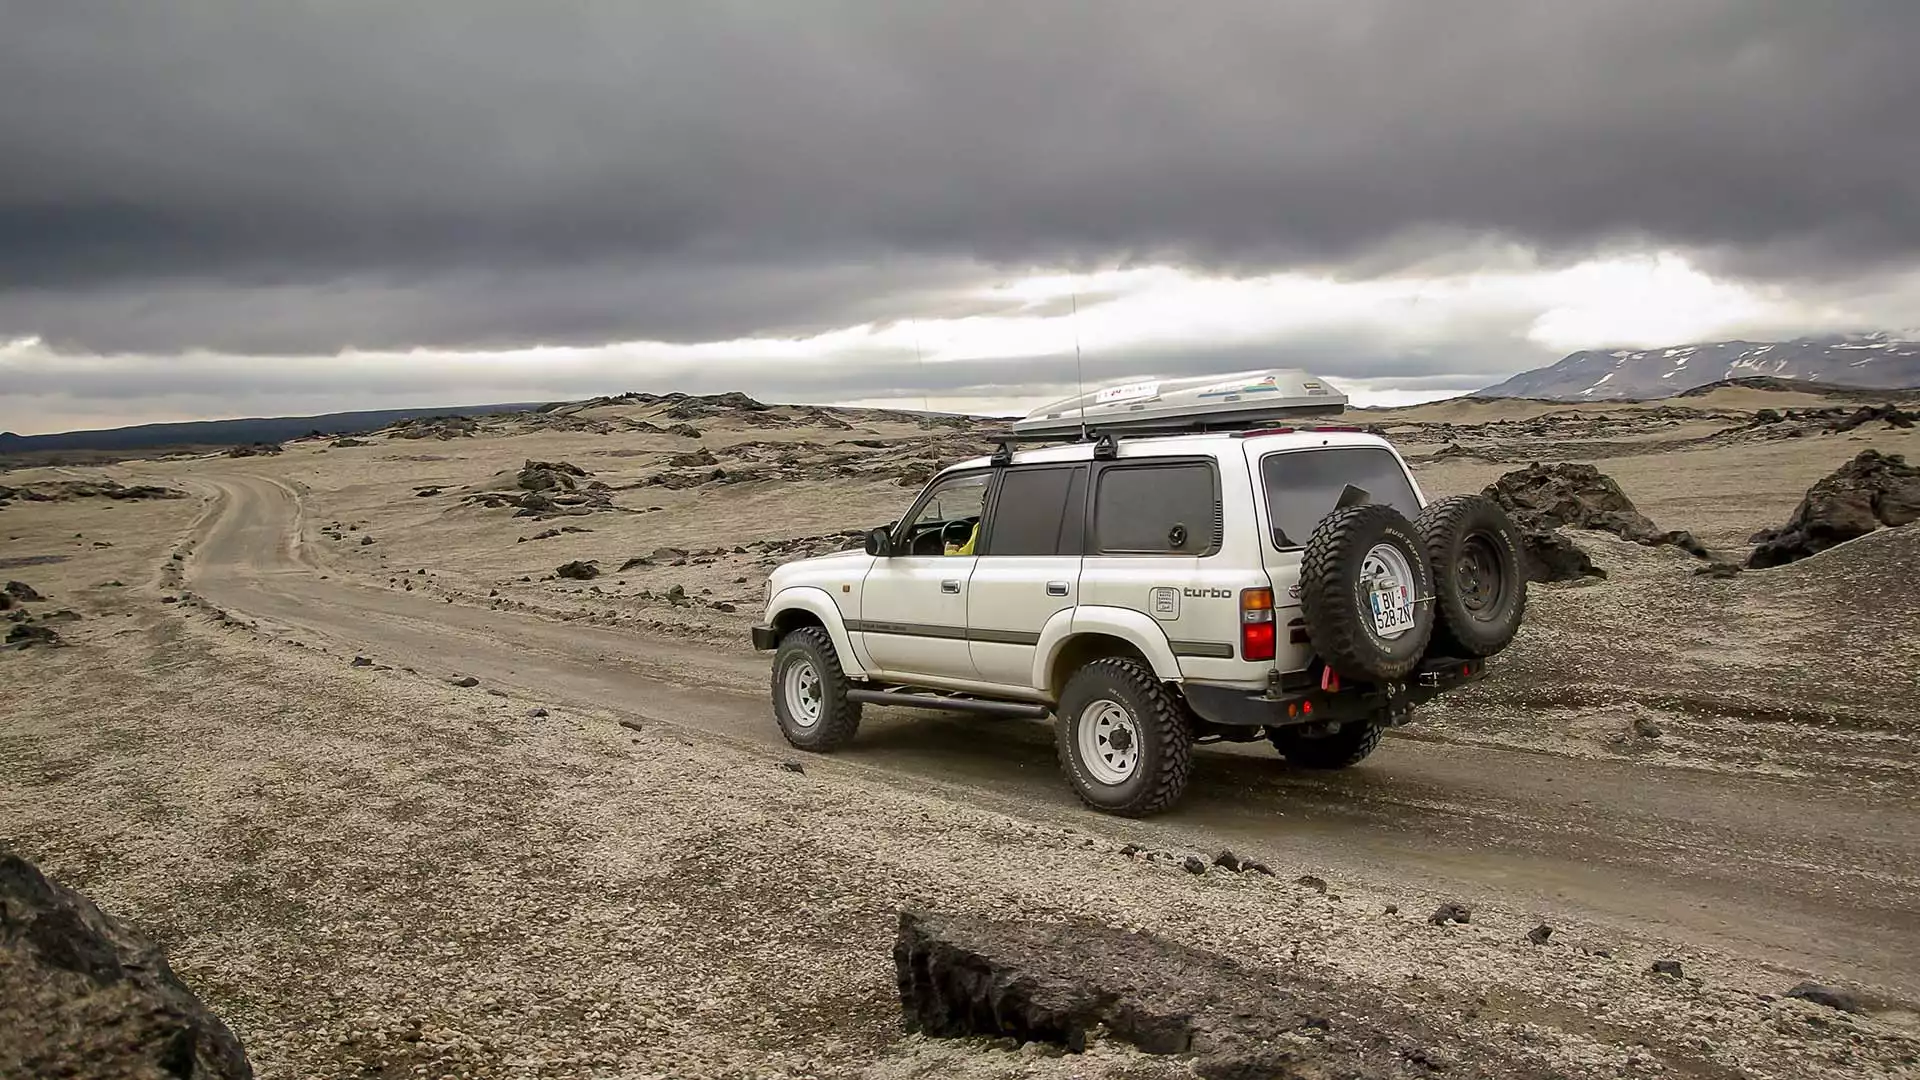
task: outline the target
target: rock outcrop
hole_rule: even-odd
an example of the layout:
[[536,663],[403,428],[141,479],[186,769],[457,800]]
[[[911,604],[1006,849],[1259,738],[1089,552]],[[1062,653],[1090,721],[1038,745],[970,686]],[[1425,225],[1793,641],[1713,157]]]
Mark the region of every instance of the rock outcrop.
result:
[[902,911],[893,952],[905,1027],[933,1037],[991,1036],[1052,1043],[1080,1053],[1096,1028],[1149,1054],[1192,1055],[1194,1072],[1204,1078],[1337,1076],[1357,1079],[1405,1076],[1408,1061],[1453,1060],[1448,1076],[1477,1077],[1532,1075],[1494,1046],[1482,1046],[1471,1059],[1443,1052],[1422,1020],[1366,987],[1339,985],[1292,971],[1257,970],[1156,936],[1101,927],[952,917]]
[[47,879],[31,862],[9,854],[0,854],[0,988],[0,1075],[27,1077],[188,1078],[195,1080],[246,1080],[254,1075],[238,1038],[173,974],[160,947],[77,892]]
[[[1591,465],[1566,463],[1535,464],[1505,474],[1484,490],[1485,495],[1500,504],[1523,533],[1529,551],[1554,559],[1556,564],[1577,565],[1584,555],[1575,560],[1553,542],[1541,536],[1561,527],[1604,531],[1645,546],[1672,545],[1700,558],[1710,558],[1710,551],[1688,532],[1661,530],[1639,510],[1614,481]],[[1529,569],[1531,580],[1565,580],[1542,564]],[[1585,576],[1591,561],[1574,576]]]
[[1779,566],[1802,559],[1871,532],[1883,526],[1902,526],[1920,519],[1920,469],[1908,465],[1902,456],[1867,449],[1810,488],[1786,524],[1777,530],[1765,531],[1753,537],[1758,546],[1749,557],[1747,566],[1757,569]]

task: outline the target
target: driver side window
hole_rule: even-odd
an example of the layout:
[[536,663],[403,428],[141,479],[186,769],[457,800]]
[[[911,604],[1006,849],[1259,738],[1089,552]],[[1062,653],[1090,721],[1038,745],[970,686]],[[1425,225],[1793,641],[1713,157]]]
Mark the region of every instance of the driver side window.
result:
[[970,555],[975,553],[990,475],[982,473],[955,477],[942,482],[930,492],[904,531],[905,549],[911,555]]

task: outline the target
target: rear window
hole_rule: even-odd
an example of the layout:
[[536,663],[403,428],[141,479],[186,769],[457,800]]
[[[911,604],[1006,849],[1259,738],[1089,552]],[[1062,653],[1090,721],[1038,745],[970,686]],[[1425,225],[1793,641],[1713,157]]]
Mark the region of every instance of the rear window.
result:
[[1390,505],[1411,519],[1420,512],[1419,501],[1399,461],[1387,450],[1371,446],[1271,453],[1262,460],[1261,469],[1271,523],[1276,527],[1272,542],[1282,548],[1304,546],[1317,524],[1335,509],[1347,484],[1363,489],[1371,502]]

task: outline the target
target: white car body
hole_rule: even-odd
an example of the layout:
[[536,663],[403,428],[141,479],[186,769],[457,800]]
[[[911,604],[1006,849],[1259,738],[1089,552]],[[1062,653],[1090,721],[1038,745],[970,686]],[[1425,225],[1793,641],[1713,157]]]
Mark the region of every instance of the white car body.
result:
[[[984,474],[990,484],[979,554],[846,553],[797,561],[777,568],[770,577],[764,625],[755,642],[768,649],[785,633],[811,623],[826,628],[846,674],[852,681],[1051,706],[1080,660],[1124,643],[1164,682],[1181,686],[1202,716],[1217,712],[1206,689],[1230,695],[1263,694],[1282,673],[1303,671],[1313,659],[1301,623],[1298,583],[1304,534],[1279,543],[1272,530],[1286,509],[1268,505],[1290,491],[1263,481],[1263,469],[1313,471],[1314,463],[1296,460],[1267,465],[1277,455],[1372,451],[1339,459],[1373,467],[1411,519],[1427,501],[1400,455],[1384,438],[1353,429],[1264,431],[1123,438],[1107,444],[1106,456],[1091,442],[1022,451],[1008,459],[975,459],[941,471],[915,501],[916,508],[953,479]],[[1206,551],[1114,551],[1100,536],[1129,526],[1124,507],[1108,506],[1105,486],[1198,480],[1205,462],[1216,484],[1215,523],[1177,522],[1179,530],[1214,529]],[[1054,553],[994,554],[996,521],[1014,521],[1013,490],[1065,482],[1064,515],[1082,514],[1079,545],[1062,540]],[[1272,658],[1243,656],[1243,590],[1272,590],[1276,639]],[[1001,478],[1046,466],[1071,466],[1080,471],[1006,482]],[[1331,511],[1333,495],[1316,493],[1313,518]],[[1154,481],[1136,472],[1157,465],[1177,468]],[[898,546],[915,521],[910,513],[894,529]],[[1112,480],[1113,470],[1137,469],[1132,480]]]

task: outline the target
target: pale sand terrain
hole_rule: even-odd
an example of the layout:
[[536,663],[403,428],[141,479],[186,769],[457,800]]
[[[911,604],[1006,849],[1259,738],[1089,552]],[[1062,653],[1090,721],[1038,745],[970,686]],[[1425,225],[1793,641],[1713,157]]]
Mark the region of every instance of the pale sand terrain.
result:
[[[1801,564],[1721,581],[1693,577],[1690,556],[1578,533],[1609,580],[1533,588],[1529,625],[1486,682],[1433,707],[1360,768],[1335,776],[1293,772],[1262,746],[1205,751],[1188,802],[1167,817],[1134,824],[1081,811],[1054,772],[1046,728],[877,709],[852,749],[789,773],[766,707],[765,661],[743,645],[776,552],[732,548],[884,523],[913,497],[912,461],[957,456],[968,435],[870,415],[822,428],[817,411],[780,410],[781,428],[727,414],[692,419],[703,439],[631,430],[660,407],[614,403],[583,413],[605,433],[493,421],[475,438],[291,444],[281,456],[8,472],[0,483],[103,475],[188,489],[202,498],[125,504],[96,499],[0,508],[0,579],[23,579],[83,619],[57,626],[72,647],[0,653],[0,840],[157,934],[180,972],[234,1026],[263,1077],[1192,1076],[1192,1062],[1099,1043],[1087,1055],[900,1037],[889,948],[900,906],[1145,928],[1262,968],[1391,992],[1441,1032],[1415,1056],[1510,1076],[1904,1077],[1920,1060],[1920,792],[1913,745],[1920,692],[1920,533],[1888,530]],[[1873,425],[1846,434],[1660,449],[1661,433],[1619,425],[1647,451],[1597,460],[1655,521],[1737,554],[1752,530],[1782,523],[1805,488],[1865,446],[1920,457],[1920,435]],[[537,520],[460,502],[469,491],[508,489],[527,458],[583,466],[623,510]],[[671,455],[779,442],[795,448],[788,478],[670,488],[643,485]],[[1447,439],[1405,440],[1429,495],[1478,488],[1514,464],[1421,455]],[[1272,865],[1274,878],[1118,855],[1129,841],[1176,854],[1232,849]],[[1870,1008],[1859,1017],[1777,996],[1804,977],[1860,990]],[[1430,927],[1424,915],[1453,899],[1474,907],[1470,925]],[[688,565],[614,568],[664,546],[689,550]],[[590,583],[550,579],[555,566],[596,559],[606,574]],[[1729,425],[1695,418],[1672,429],[1690,440]],[[1648,974],[1657,958],[1683,960],[1683,981]],[[1524,938],[1542,920],[1557,930],[1545,948]],[[1326,879],[1327,896],[1293,883],[1303,873]],[[592,530],[518,542],[565,524]]]

